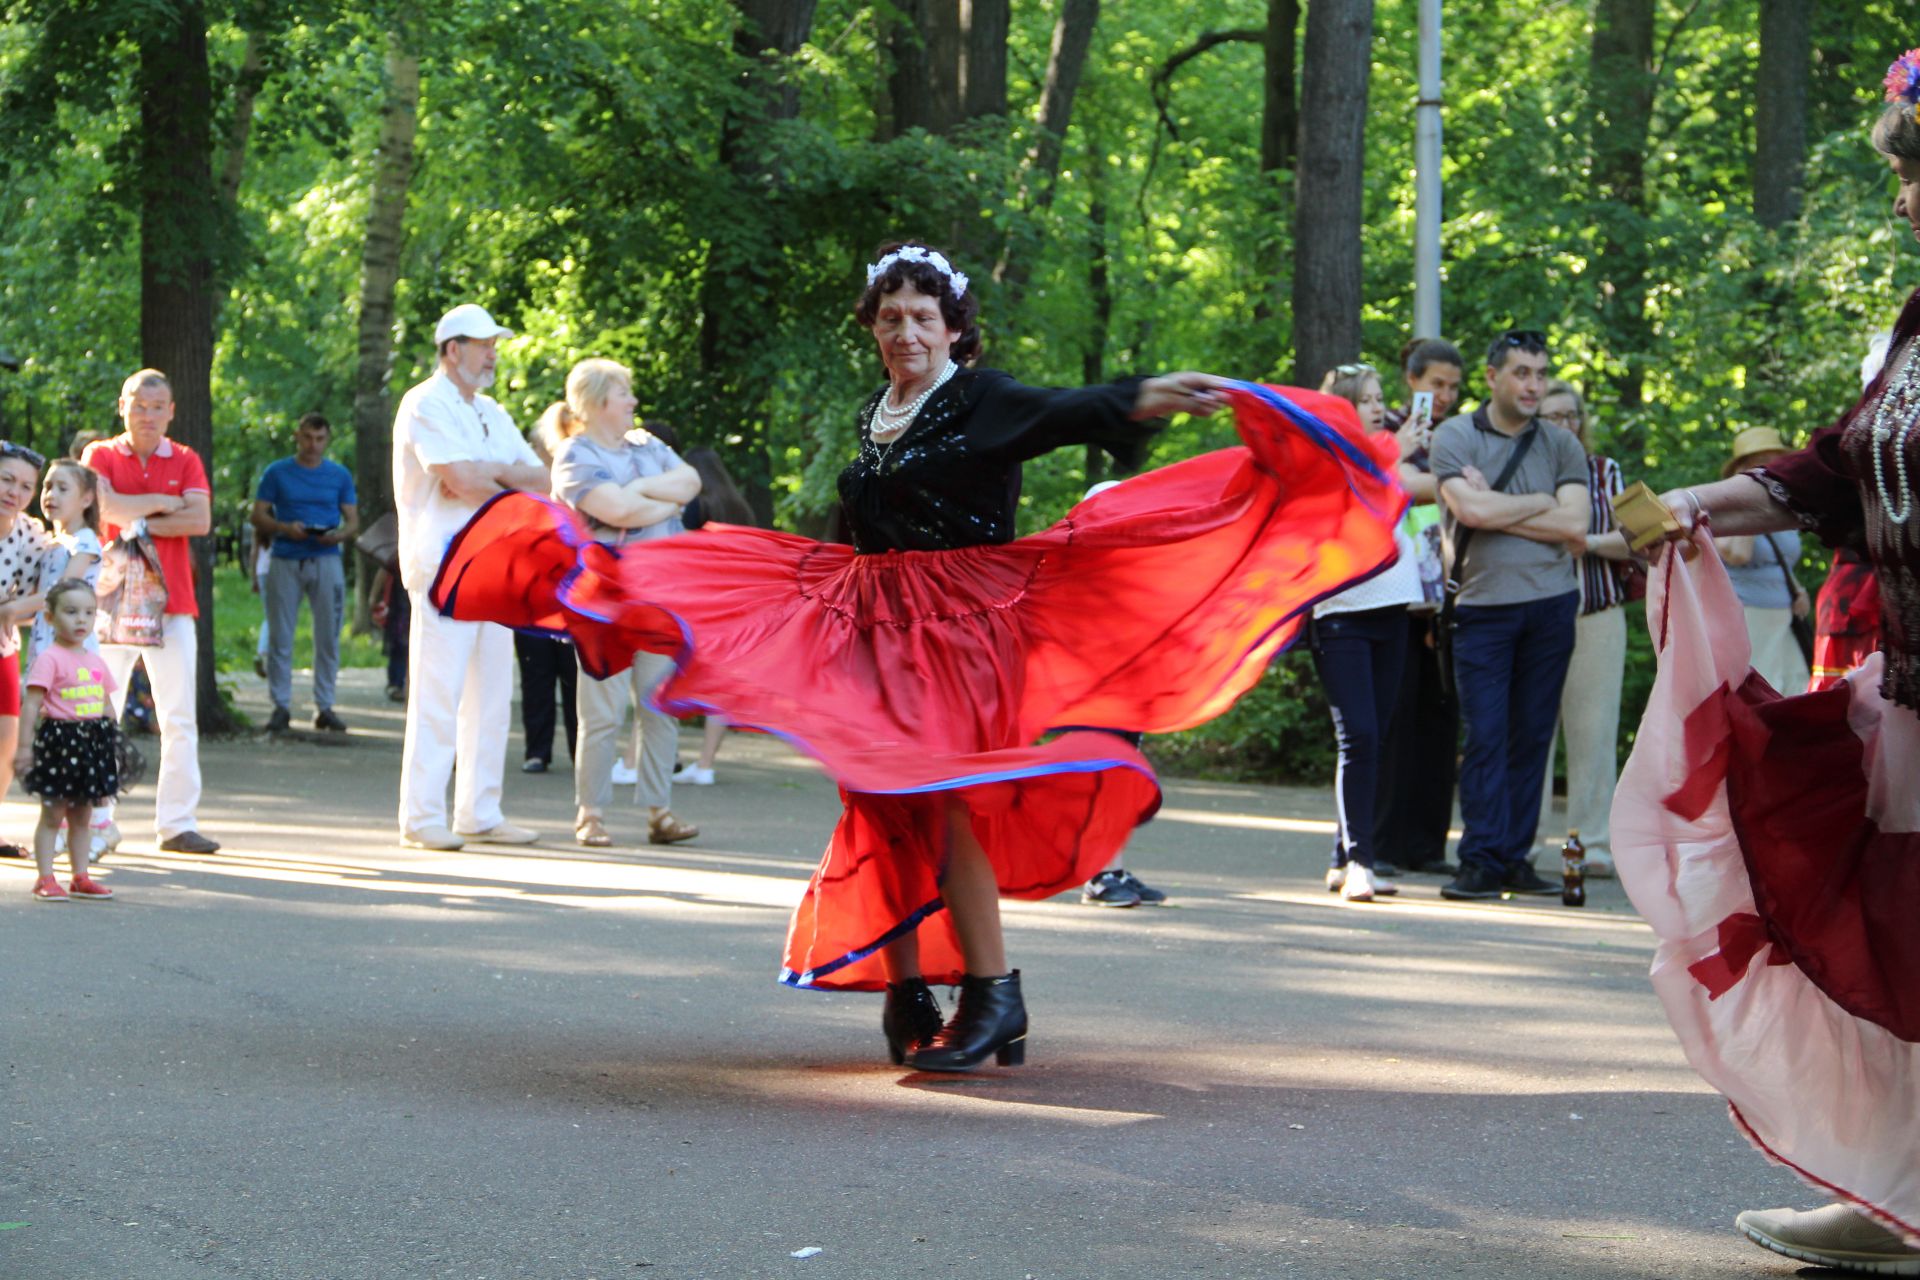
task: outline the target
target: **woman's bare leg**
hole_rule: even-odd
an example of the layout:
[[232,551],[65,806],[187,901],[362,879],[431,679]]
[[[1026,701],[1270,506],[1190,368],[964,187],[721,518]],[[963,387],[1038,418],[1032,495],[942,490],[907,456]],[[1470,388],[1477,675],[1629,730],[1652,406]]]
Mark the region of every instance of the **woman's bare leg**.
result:
[[949,801],[945,814],[950,852],[946,877],[942,885],[944,902],[951,913],[968,974],[978,977],[997,977],[1009,973],[1000,914],[997,878],[989,860],[974,831],[968,809],[957,801]]
[[713,768],[718,751],[729,724],[724,717],[714,714],[709,714],[705,718],[702,748],[697,763],[697,768],[709,770]]
[[921,977],[920,954],[916,929],[907,932],[884,947],[881,954],[883,970],[887,981],[894,984]]

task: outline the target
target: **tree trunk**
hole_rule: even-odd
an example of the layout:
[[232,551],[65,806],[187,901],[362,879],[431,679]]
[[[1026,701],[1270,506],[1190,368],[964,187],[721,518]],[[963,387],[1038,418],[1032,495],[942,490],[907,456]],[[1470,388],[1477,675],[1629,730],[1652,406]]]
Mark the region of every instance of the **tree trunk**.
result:
[[[1110,282],[1107,243],[1107,214],[1104,195],[1097,180],[1089,201],[1088,216],[1090,231],[1088,283],[1091,307],[1091,324],[1083,359],[1083,382],[1089,386],[1107,381],[1105,356],[1110,334],[1113,302]],[[1088,445],[1085,457],[1085,477],[1089,487],[1107,478],[1109,456],[1098,445]]]
[[1643,404],[1644,371],[1650,357],[1651,331],[1646,319],[1647,275],[1645,160],[1653,102],[1654,0],[1597,0],[1590,66],[1590,116],[1592,124],[1594,219],[1601,233],[1602,251],[1596,260],[1604,347],[1618,363],[1608,372],[1621,410],[1632,412]]
[[1807,154],[1808,92],[1811,69],[1811,0],[1759,0],[1759,67],[1755,87],[1756,105],[1755,154],[1753,170],[1753,211],[1764,226],[1777,227],[1796,219],[1801,211]]
[[[365,229],[359,303],[358,346],[353,405],[355,483],[363,528],[393,509],[391,435],[393,409],[389,393],[391,371],[396,287],[401,268],[406,204],[413,170],[421,85],[419,61],[396,32],[387,38],[381,127]],[[364,634],[371,628],[371,574],[359,574],[353,625],[354,632]]]
[[890,108],[882,138],[897,137],[915,128],[934,129],[933,100],[929,87],[931,74],[923,31],[925,27],[925,9],[930,0],[896,0],[894,6],[900,17],[891,26],[887,43],[892,66],[888,79],[888,100]]
[[1033,209],[1045,209],[1051,202],[1053,185],[1058,175],[1065,136],[1071,123],[1073,106],[1099,16],[1100,0],[1063,0],[1054,27],[1046,73],[1038,110],[1039,133],[1028,159],[1027,176]]
[[[759,523],[773,524],[772,467],[763,412],[765,397],[749,368],[760,338],[761,301],[773,298],[782,239],[768,190],[777,180],[758,141],[768,124],[798,115],[799,97],[780,75],[781,64],[801,48],[810,31],[817,0],[735,0],[742,19],[733,38],[735,51],[745,62],[744,78],[752,102],[744,111],[729,114],[722,127],[718,154],[734,185],[736,198],[728,201],[740,219],[761,223],[759,234],[737,234],[710,243],[702,281],[699,390],[716,412],[708,424]],[[737,437],[739,445],[722,444]]]
[[1279,310],[1285,274],[1285,240],[1281,232],[1287,224],[1288,195],[1298,139],[1299,117],[1296,82],[1296,44],[1300,14],[1300,0],[1269,0],[1264,41],[1263,102],[1258,197],[1261,224],[1255,245],[1256,277],[1260,283],[1253,314],[1256,325],[1264,330]]
[[[211,478],[216,471],[210,387],[214,340],[214,265],[221,222],[220,195],[212,170],[213,98],[203,5],[188,0],[170,9],[171,22],[157,16],[142,34],[138,72],[141,269],[141,342],[143,363],[168,375],[176,405],[170,436],[199,453]],[[205,732],[224,732],[233,724],[216,685],[212,581],[214,538],[205,535],[191,540],[198,611],[198,722]],[[223,495],[213,494],[214,519],[218,523]]]
[[962,69],[962,115],[967,119],[1006,115],[1008,108],[1007,83],[1007,49],[1010,26],[1010,0],[960,0],[964,42],[964,63]]
[[220,186],[222,199],[229,209],[237,203],[243,176],[256,98],[267,77],[263,55],[263,42],[257,32],[248,29],[245,39],[242,63],[236,82],[232,121],[228,133]]
[[926,51],[927,66],[928,128],[938,134],[948,134],[964,117],[964,66],[966,39],[960,11],[961,0],[926,0],[920,5],[921,33]]
[[1295,381],[1314,387],[1329,368],[1359,356],[1361,341],[1364,138],[1373,26],[1373,0],[1314,0],[1308,9],[1301,92],[1295,215],[1293,299]]
[[[1063,0],[1056,21],[1038,111],[1038,134],[1028,155],[1021,178],[1020,203],[1031,216],[1045,212],[1051,205],[1072,110],[1099,14],[1100,0]],[[1000,304],[1005,315],[1017,316],[1038,245],[1027,239],[1016,240],[1017,229],[1012,229],[1003,244],[992,274],[1003,287]]]

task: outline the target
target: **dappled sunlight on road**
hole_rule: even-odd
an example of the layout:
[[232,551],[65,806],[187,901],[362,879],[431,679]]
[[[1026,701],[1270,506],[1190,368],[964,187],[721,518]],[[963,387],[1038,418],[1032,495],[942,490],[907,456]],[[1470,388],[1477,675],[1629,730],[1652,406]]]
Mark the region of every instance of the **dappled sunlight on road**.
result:
[[[399,856],[391,860],[325,860],[312,857],[236,852],[209,858],[122,854],[106,864],[108,870],[123,868],[188,881],[197,889],[215,893],[237,889],[243,883],[297,885],[340,891],[342,895],[305,900],[307,908],[325,912],[329,904],[346,905],[355,892],[432,898],[440,906],[514,902],[593,910],[680,912],[723,907],[764,907],[789,912],[804,891],[805,879],[617,860],[591,855],[575,857],[543,850],[540,857],[459,853]],[[778,866],[770,860],[741,859]]]

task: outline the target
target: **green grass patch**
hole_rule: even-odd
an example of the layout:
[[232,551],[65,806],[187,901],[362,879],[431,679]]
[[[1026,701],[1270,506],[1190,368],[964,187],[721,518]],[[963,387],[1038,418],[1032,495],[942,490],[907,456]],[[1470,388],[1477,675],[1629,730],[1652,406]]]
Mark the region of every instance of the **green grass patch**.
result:
[[[213,587],[215,607],[215,662],[219,672],[251,672],[258,638],[264,615],[264,601],[252,591],[242,571],[228,563],[215,569]],[[340,660],[342,668],[384,666],[385,659],[377,631],[360,636],[351,632],[353,587],[350,581],[348,592],[348,625],[341,638]],[[312,612],[304,607],[300,610],[293,657],[296,669],[312,665]]]

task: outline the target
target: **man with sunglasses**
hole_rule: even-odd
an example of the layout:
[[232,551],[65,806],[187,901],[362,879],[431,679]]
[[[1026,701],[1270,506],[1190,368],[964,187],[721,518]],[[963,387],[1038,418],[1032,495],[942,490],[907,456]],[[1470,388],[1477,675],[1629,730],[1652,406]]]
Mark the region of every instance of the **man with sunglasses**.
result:
[[103,542],[119,537],[121,528],[142,519],[157,553],[168,594],[160,646],[101,645],[101,653],[115,676],[114,711],[120,714],[134,665],[144,659],[159,724],[161,748],[156,784],[155,823],[162,851],[211,855],[221,846],[198,831],[195,812],[202,788],[197,752],[197,600],[189,539],[207,533],[211,525],[211,490],[203,464],[193,450],[166,437],[175,409],[169,381],[161,371],[143,368],[125,380],[118,404],[125,434],[88,445],[81,461],[97,474]]
[[1579,598],[1575,548],[1584,553],[1588,521],[1585,453],[1571,433],[1546,429],[1535,416],[1548,381],[1551,360],[1544,333],[1509,329],[1492,342],[1487,361],[1488,399],[1477,411],[1451,418],[1434,431],[1431,468],[1439,488],[1451,599],[1443,611],[1443,626],[1450,614],[1453,675],[1466,736],[1458,783],[1464,830],[1457,854],[1461,871],[1441,892],[1451,899],[1491,899],[1504,893],[1551,894],[1560,889],[1537,874],[1530,860],[1543,778],[1574,640]]

